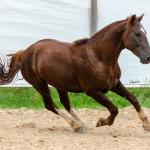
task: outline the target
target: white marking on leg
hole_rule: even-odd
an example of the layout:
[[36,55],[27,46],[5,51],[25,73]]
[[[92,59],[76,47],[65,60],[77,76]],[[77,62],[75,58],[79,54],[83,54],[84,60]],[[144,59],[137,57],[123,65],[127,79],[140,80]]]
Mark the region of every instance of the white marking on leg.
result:
[[77,121],[70,116],[65,113],[62,111],[58,109],[56,109],[58,113],[58,115],[59,115],[63,118],[70,124],[73,129],[75,129],[75,130],[80,128],[81,126]]
[[85,122],[79,117],[73,108],[70,109],[70,114],[80,123],[85,126]]
[[143,124],[143,128],[148,131],[150,131],[150,122],[142,109],[140,110],[142,111],[138,112],[138,115],[141,120]]
[[139,117],[143,123],[149,123],[149,121],[143,110],[141,109],[140,113],[139,111],[138,114]]

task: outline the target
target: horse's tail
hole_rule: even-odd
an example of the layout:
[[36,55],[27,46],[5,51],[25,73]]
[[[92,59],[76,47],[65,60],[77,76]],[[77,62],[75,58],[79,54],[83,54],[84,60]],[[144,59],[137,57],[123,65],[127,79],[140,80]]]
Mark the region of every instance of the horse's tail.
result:
[[3,85],[11,83],[15,76],[18,72],[20,68],[21,63],[24,51],[25,50],[21,50],[21,51],[16,52],[18,53],[8,55],[6,55],[11,57],[10,59],[10,63],[9,60],[4,60],[0,59],[0,85]]

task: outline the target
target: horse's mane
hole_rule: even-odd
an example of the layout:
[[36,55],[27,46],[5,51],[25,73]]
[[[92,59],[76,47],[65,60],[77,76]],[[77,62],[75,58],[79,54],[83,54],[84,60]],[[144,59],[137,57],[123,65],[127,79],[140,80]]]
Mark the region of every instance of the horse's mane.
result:
[[97,32],[89,38],[85,38],[77,40],[73,42],[74,46],[81,46],[85,44],[92,39],[93,41],[96,37],[97,39],[97,36],[100,36],[98,35],[102,36],[108,31],[113,28],[117,25],[119,25],[121,23],[126,21],[128,19],[124,19],[124,20],[117,21],[110,24],[105,27]]
[[88,40],[88,38],[84,38],[77,40],[73,42],[74,46],[79,46],[85,44]]
[[96,35],[104,35],[106,32],[120,24],[126,21],[128,19],[124,19],[124,20],[117,21],[110,24],[100,30],[90,37],[89,40],[94,38],[98,36]]

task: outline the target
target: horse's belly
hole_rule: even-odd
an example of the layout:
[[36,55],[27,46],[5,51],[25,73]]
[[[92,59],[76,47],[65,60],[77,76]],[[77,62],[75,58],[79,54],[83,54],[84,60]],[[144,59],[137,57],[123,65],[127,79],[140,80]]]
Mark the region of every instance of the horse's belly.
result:
[[62,81],[48,80],[47,79],[48,84],[58,89],[59,89],[70,92],[82,92],[82,89],[77,83],[73,82],[69,82],[64,80]]
[[78,92],[82,91],[81,87],[78,82],[75,76],[76,75],[72,75],[74,74],[68,71],[68,74],[67,71],[63,70],[63,72],[59,71],[58,73],[56,70],[52,70],[50,67],[48,70],[47,68],[45,73],[44,70],[41,75],[44,80],[50,85],[58,89],[59,89],[71,92]]
[[105,93],[111,89],[117,84],[118,80],[117,78],[114,78],[110,75],[108,73],[108,75],[99,74],[101,75],[93,75],[82,78],[81,81],[82,89],[85,89],[83,90],[89,92],[91,91],[95,91],[93,92],[99,91],[103,93]]

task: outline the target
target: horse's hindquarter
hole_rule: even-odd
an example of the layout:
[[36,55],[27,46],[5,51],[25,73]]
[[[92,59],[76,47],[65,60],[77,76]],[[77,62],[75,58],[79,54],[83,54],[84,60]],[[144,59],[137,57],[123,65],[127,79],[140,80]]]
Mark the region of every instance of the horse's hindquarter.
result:
[[72,65],[72,53],[70,49],[70,47],[71,45],[63,43],[56,41],[51,41],[47,43],[49,45],[43,47],[41,44],[41,48],[37,51],[37,61],[38,65],[37,65],[40,76],[42,78],[46,81],[51,85],[55,87],[63,90],[74,91],[76,92],[81,91],[80,87],[77,80],[76,76],[74,72],[74,69]]

